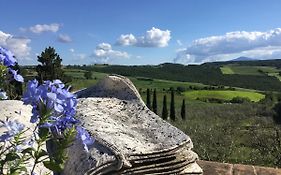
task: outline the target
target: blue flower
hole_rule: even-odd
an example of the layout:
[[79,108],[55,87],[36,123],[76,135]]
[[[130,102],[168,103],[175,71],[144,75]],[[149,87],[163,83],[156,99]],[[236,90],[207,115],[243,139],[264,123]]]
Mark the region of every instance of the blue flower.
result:
[[13,76],[14,79],[19,82],[24,82],[24,80],[22,76],[18,74],[17,75],[17,70],[12,70],[14,69],[9,68],[9,72],[11,72]]
[[9,140],[14,136],[22,131],[24,128],[25,127],[24,124],[21,123],[16,120],[12,121],[6,120],[8,121],[0,121],[4,124],[0,127],[4,127],[8,130],[4,132],[0,137],[0,142],[3,142]]
[[36,88],[38,87],[38,81],[36,79],[29,81],[27,84],[27,88],[24,94],[23,95],[23,100],[24,104],[31,104],[32,106],[36,106],[38,104],[40,97],[40,89]]
[[6,96],[6,92],[2,91],[0,91],[0,100],[3,100],[8,99],[7,94]]
[[16,70],[12,69],[12,66],[15,66],[16,62],[17,62],[15,58],[15,57],[12,52],[0,46],[0,64],[2,64],[7,67],[8,67],[8,71],[12,74],[13,79],[14,79],[19,82],[23,82],[24,80],[22,76],[18,74]]
[[0,62],[3,62],[4,65],[8,67],[13,66],[14,66],[16,62],[16,58],[15,60],[13,53],[7,49],[4,48],[0,46]]
[[47,121],[43,121],[42,127],[48,127],[46,128],[56,127],[62,132],[67,128],[71,127],[78,122],[74,117],[76,110],[77,100],[75,96],[67,89],[65,89],[65,85],[59,80],[49,81],[44,81],[42,85],[39,85],[37,80],[33,80],[28,82],[26,91],[23,96],[24,104],[30,104],[33,106],[31,122],[37,122],[38,120],[42,120],[42,109],[46,108],[49,112],[49,117]]
[[88,147],[94,143],[94,140],[90,135],[83,127],[79,126],[76,127],[77,133],[77,137],[79,140],[80,138],[84,146],[84,148],[88,153],[88,150],[89,152]]

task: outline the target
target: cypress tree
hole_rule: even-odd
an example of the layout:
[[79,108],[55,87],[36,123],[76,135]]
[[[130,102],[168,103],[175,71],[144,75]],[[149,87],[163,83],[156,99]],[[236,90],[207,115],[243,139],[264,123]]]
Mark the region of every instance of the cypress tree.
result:
[[181,114],[182,120],[185,120],[186,118],[186,110],[185,103],[185,99],[183,99],[182,104],[181,110]]
[[154,113],[157,114],[157,100],[156,89],[154,89],[153,96],[152,108]]
[[176,119],[175,113],[175,109],[174,94],[174,89],[171,89],[171,96],[170,111],[170,119],[173,121],[177,120]]
[[150,91],[151,90],[147,89],[147,93],[146,104],[149,109],[151,109],[151,104],[150,95]]
[[163,119],[166,120],[167,120],[168,116],[167,104],[166,95],[164,95],[163,100],[162,116]]

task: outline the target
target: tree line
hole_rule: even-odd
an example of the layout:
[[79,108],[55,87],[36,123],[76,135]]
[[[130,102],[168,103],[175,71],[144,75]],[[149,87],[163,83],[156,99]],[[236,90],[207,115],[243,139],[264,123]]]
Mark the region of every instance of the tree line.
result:
[[[164,120],[168,120],[168,115],[171,121],[176,121],[175,104],[175,99],[174,90],[175,89],[171,88],[170,95],[171,95],[170,108],[170,114],[169,116],[167,105],[167,98],[166,93],[163,97],[162,111],[161,115]],[[153,94],[152,105],[151,102],[151,90],[148,88],[146,92],[146,106],[156,114],[158,114],[157,97],[157,93],[156,89],[153,90]],[[185,120],[186,118],[186,110],[185,99],[183,99],[181,107],[181,116],[182,120]]]

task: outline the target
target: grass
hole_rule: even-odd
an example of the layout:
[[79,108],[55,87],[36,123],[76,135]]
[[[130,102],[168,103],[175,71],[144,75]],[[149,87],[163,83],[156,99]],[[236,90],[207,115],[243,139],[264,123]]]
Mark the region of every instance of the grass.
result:
[[74,91],[85,88],[92,86],[98,82],[100,80],[106,76],[108,74],[97,72],[93,72],[92,70],[92,79],[85,79],[84,74],[86,72],[85,70],[75,69],[65,69],[65,74],[72,77],[72,81],[68,83],[68,84],[72,86],[73,88],[72,90]]
[[[194,150],[198,153],[200,158],[204,160],[220,161],[222,162],[250,164],[268,166],[276,166],[275,158],[271,157],[266,157],[266,155],[271,155],[278,154],[278,152],[272,153],[270,152],[272,147],[266,143],[274,142],[274,137],[268,137],[270,136],[274,136],[275,127],[270,117],[266,116],[261,117],[259,113],[263,111],[261,109],[262,105],[258,103],[242,104],[227,104],[205,103],[199,103],[195,104],[189,101],[188,100],[187,109],[186,120],[182,120],[178,117],[176,122],[170,121],[172,124],[180,129],[190,136],[194,144]],[[257,146],[257,144],[265,142],[264,148]]]
[[234,90],[236,91],[226,90],[216,90],[212,91],[208,90],[197,90],[195,91],[188,91],[184,92],[185,97],[188,99],[192,99],[194,100],[198,98],[213,98],[217,99],[230,100],[235,97],[243,97],[248,98],[252,101],[257,102],[264,98],[266,96],[262,94],[257,92],[242,91]]
[[268,73],[269,76],[273,76],[276,77],[280,82],[281,80],[281,75],[280,77],[279,72],[276,72],[272,73]]
[[235,74],[233,70],[232,70],[230,66],[224,66],[220,68],[222,73],[225,74]]
[[280,71],[280,70],[274,67],[264,66],[248,66],[230,65],[225,65],[227,66],[223,66],[220,68],[222,73],[225,74],[232,74],[249,75],[264,76],[271,73],[276,73]]
[[141,78],[131,77],[128,78],[134,83],[134,84],[138,89],[141,88],[144,90],[148,89],[146,88],[153,89],[161,90],[165,89],[167,90],[171,87],[175,88],[180,87],[188,88],[190,86],[203,87],[207,86],[200,83],[180,82],[178,81],[160,80],[158,79],[149,79],[145,80]]

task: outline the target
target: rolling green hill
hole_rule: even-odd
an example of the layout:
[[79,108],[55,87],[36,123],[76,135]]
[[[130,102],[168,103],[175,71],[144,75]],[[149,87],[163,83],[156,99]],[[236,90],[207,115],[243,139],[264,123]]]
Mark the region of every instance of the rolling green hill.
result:
[[220,68],[222,73],[225,74],[232,74],[245,75],[262,76],[271,76],[275,77],[279,80],[281,80],[281,78],[279,74],[280,71],[281,73],[281,69],[277,69],[276,67],[264,66],[249,66],[233,64],[234,65],[230,64],[228,65],[224,65],[221,67]]
[[[233,62],[211,63],[207,63],[200,65],[191,65],[187,66],[179,64],[166,63],[154,66],[149,65],[145,66],[132,66],[110,65],[96,66],[98,65],[84,66],[68,66],[68,68],[76,68],[111,74],[118,74],[130,77],[141,77],[174,81],[189,82],[200,83],[208,85],[219,85],[236,87],[259,90],[264,91],[280,91],[281,87],[281,83],[277,77],[276,79],[277,71],[279,71],[279,66],[281,66],[281,60],[269,61],[271,62],[263,61],[251,61],[235,62],[236,68]],[[272,66],[275,64],[277,66]]]

